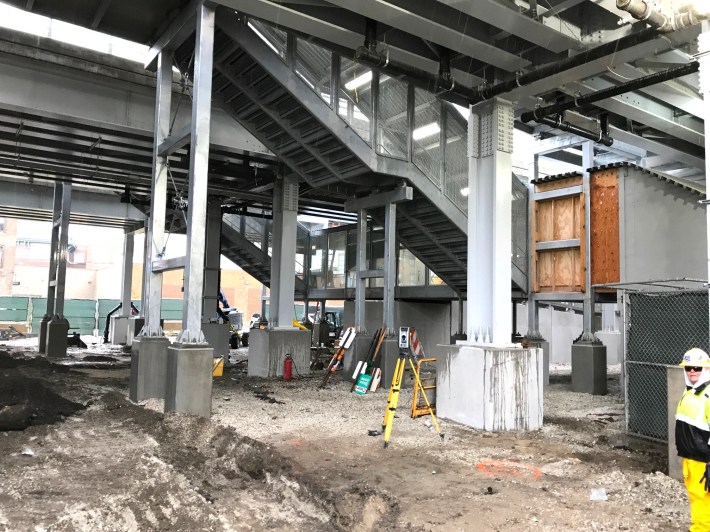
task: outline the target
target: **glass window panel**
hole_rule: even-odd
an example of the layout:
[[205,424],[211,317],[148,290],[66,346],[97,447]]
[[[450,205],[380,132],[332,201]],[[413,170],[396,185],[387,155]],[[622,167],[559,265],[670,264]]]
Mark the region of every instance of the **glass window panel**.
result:
[[306,83],[325,101],[330,105],[331,99],[331,86],[332,56],[331,52],[321,47],[303,39],[298,38],[296,46],[296,73],[303,78]]
[[465,121],[458,111],[447,109],[446,131],[445,164],[444,193],[462,212],[467,212],[468,161],[467,156],[467,126]]
[[255,19],[249,19],[248,25],[267,46],[283,60],[286,61],[287,36],[286,32],[273,26]]
[[327,288],[345,288],[345,252],[347,231],[339,231],[328,234],[328,259],[326,268],[328,273],[328,281]]
[[415,89],[414,128],[412,132],[413,148],[413,162],[427,177],[439,187],[441,186],[441,168],[440,129],[441,103],[433,94],[421,89]]
[[429,273],[429,284],[432,285],[443,285],[445,284],[443,280],[437,275],[430,270]]
[[376,149],[378,153],[388,156],[407,159],[407,138],[409,129],[407,111],[408,84],[397,79],[381,74],[379,79],[378,112]]
[[398,273],[397,285],[402,286],[422,286],[426,285],[426,268],[422,262],[413,255],[410,251],[403,247],[401,247],[399,252]]
[[309,287],[320,289],[325,288],[325,277],[323,269],[324,256],[326,244],[326,235],[315,235],[311,237],[310,266],[310,274]]
[[341,57],[340,85],[338,107],[338,113],[366,142],[370,143],[370,121],[372,117],[371,84],[372,71],[366,67],[346,58]]

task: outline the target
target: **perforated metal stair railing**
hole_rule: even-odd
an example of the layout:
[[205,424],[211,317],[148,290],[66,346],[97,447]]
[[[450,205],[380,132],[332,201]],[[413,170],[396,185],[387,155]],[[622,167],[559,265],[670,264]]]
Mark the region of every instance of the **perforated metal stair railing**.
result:
[[[439,101],[435,96],[373,72],[371,84],[347,91],[352,77],[361,72],[363,67],[299,38],[255,20],[246,25],[234,12],[220,9],[216,22],[214,92],[215,101],[282,160],[289,171],[298,175],[304,185],[320,189],[336,183],[371,184],[373,175],[382,186],[405,179],[415,188],[414,200],[398,207],[397,226],[399,241],[459,294],[466,291],[466,199],[462,194],[467,177],[465,120],[449,105]],[[514,243],[513,282],[526,292],[526,253],[516,253],[515,248],[526,249],[527,234],[520,242]],[[419,139],[413,132],[435,123],[439,132]],[[332,65],[337,68],[320,74],[313,73]]]

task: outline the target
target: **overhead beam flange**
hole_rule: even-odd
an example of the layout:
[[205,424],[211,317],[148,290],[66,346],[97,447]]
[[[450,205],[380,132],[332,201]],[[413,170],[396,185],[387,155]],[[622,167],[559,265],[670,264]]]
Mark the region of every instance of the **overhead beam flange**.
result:
[[361,209],[370,209],[384,206],[390,203],[397,203],[413,200],[413,188],[408,186],[403,186],[391,191],[371,195],[366,197],[350,199],[345,202],[345,212],[356,212]]

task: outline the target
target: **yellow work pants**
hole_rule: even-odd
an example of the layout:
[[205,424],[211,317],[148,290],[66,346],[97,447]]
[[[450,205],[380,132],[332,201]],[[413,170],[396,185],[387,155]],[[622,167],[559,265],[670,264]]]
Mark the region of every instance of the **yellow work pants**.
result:
[[690,510],[692,523],[689,532],[710,532],[710,494],[705,489],[705,480],[701,481],[705,471],[706,463],[684,458],[683,459],[683,475],[690,502]]

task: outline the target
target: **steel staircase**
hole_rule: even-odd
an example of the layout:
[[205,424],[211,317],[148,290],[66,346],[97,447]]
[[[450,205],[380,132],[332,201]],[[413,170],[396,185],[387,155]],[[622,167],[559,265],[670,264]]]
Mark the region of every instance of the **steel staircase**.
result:
[[[397,206],[397,231],[400,242],[454,290],[464,296],[466,291],[467,217],[413,162],[381,156],[361,137],[232,11],[220,9],[216,20],[213,95],[216,104],[220,105],[235,119],[283,161],[288,171],[297,174],[306,187],[321,188],[343,183],[361,191],[376,182],[381,189],[406,179],[415,189],[414,200]],[[225,223],[225,254],[263,283],[268,280],[269,270],[263,252]],[[527,290],[526,274],[514,263],[513,282],[523,291]],[[382,222],[382,212],[369,211],[375,220]]]

